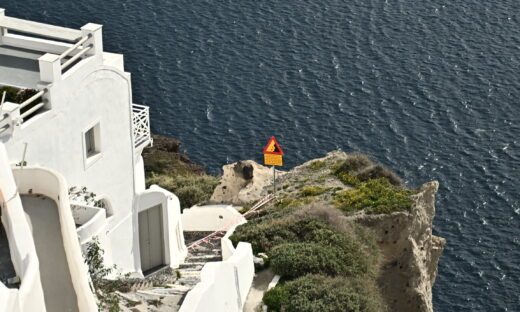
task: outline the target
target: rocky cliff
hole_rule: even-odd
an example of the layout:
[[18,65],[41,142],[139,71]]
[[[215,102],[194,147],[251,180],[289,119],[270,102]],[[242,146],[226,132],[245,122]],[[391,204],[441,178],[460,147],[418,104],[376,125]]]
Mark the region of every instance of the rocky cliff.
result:
[[[432,299],[432,289],[437,273],[437,265],[445,244],[445,239],[432,235],[432,223],[435,216],[435,195],[438,189],[438,182],[434,181],[425,184],[415,190],[410,191],[410,208],[384,213],[375,213],[364,209],[346,213],[341,217],[370,228],[374,233],[382,255],[380,271],[377,283],[389,311],[408,312],[433,312]],[[280,172],[277,182],[279,186],[278,199],[297,206],[322,206],[337,207],[337,195],[356,188],[338,178],[337,167],[351,156],[341,152],[332,152],[323,158],[310,161],[285,173]],[[224,166],[224,174],[211,199],[215,202],[223,202],[241,205],[253,202],[266,195],[272,188],[272,170],[251,161],[244,161]],[[358,181],[366,177],[375,178],[382,176],[399,184],[400,180],[387,170],[376,164],[363,158],[353,162],[357,167],[351,170],[346,178]]]
[[439,186],[438,182],[434,181],[421,186],[418,193],[413,196],[413,205],[410,212],[397,212],[389,214],[368,215],[363,212],[350,217],[357,222],[367,226],[375,231],[378,243],[384,256],[381,275],[378,281],[385,299],[391,311],[413,312],[418,311],[433,312],[432,297],[432,288],[436,278],[438,262],[445,244],[445,239],[432,235],[432,223],[435,216],[435,195]]

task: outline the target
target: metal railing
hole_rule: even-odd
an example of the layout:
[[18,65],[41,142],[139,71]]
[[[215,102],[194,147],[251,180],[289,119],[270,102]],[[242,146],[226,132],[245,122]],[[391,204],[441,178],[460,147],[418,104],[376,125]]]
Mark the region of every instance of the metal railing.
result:
[[152,142],[151,137],[149,115],[149,107],[142,105],[136,104],[132,104],[132,117],[134,144],[135,149],[146,146]]
[[[20,113],[25,107],[29,107],[32,104],[37,100],[41,98],[45,94],[46,90],[42,90],[37,93],[22,103],[20,105]],[[29,116],[34,113],[40,109],[45,105],[43,101],[31,107],[27,110],[22,113],[21,112],[20,118],[23,119]]]
[[93,36],[90,33],[88,36],[84,37],[68,49],[61,54],[59,56],[60,60],[65,58],[66,57],[73,51],[78,48],[89,39]]
[[9,129],[10,125],[8,123],[2,124],[3,122],[7,120],[9,115],[7,114],[3,114],[0,118],[0,134]]
[[[64,63],[61,66],[61,70],[63,71],[69,66],[81,57],[86,54],[89,50],[93,48],[93,46],[92,44],[84,48],[79,52]],[[60,54],[60,58],[61,60],[61,56]]]

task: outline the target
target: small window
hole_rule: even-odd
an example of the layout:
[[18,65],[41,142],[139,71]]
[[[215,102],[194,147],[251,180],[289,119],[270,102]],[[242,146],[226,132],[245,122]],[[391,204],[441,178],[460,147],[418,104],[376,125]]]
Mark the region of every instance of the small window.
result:
[[86,132],[85,135],[85,139],[86,153],[87,157],[90,157],[96,154],[97,153],[95,143],[95,137],[94,128],[92,128]]
[[83,131],[83,140],[84,154],[85,168],[87,168],[101,158],[101,154],[102,150],[101,151],[102,144],[101,146],[100,126],[99,122]]

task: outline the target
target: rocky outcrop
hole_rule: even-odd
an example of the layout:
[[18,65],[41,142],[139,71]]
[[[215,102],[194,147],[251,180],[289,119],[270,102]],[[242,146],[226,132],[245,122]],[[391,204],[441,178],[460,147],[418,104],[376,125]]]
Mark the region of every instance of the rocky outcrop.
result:
[[154,145],[145,149],[142,154],[144,160],[145,170],[147,176],[153,173],[157,174],[178,175],[186,175],[191,174],[202,175],[206,175],[204,168],[190,160],[189,157],[184,154],[180,153],[180,146],[181,142],[175,139],[157,135],[152,135]]
[[[261,165],[251,160],[247,160],[223,166],[223,174],[218,185],[215,190],[210,200],[211,203],[227,203],[239,206],[249,204],[262,198],[267,193],[266,189],[272,184],[273,178],[273,173],[272,169]],[[277,178],[285,173],[277,170]]]

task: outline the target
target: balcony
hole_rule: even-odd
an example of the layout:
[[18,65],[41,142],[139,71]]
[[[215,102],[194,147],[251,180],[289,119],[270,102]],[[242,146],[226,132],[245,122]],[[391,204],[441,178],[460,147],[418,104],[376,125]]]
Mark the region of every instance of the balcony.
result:
[[132,104],[132,114],[134,149],[138,154],[147,146],[152,144],[151,131],[150,133],[149,111],[149,107],[142,105],[136,104]]
[[76,230],[80,244],[83,244],[90,240],[95,236],[99,234],[101,230],[103,230],[106,224],[106,210],[102,208],[84,204],[82,203],[71,202],[72,215],[74,219],[76,226]]

